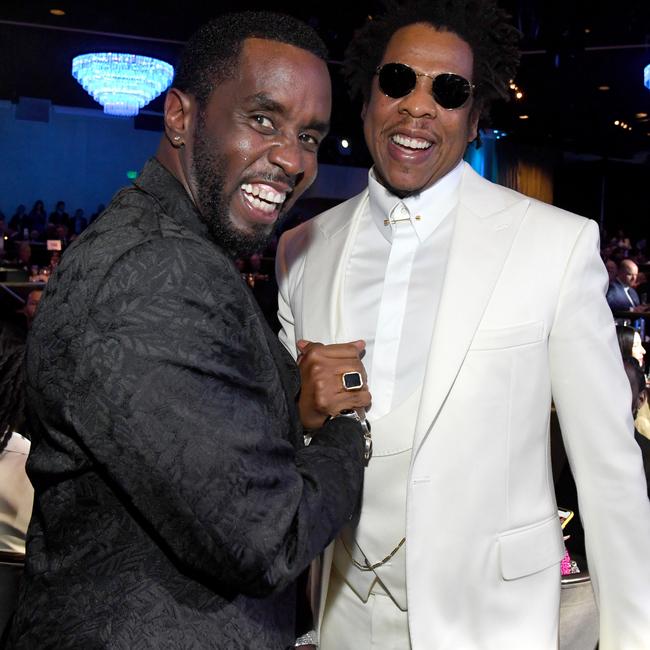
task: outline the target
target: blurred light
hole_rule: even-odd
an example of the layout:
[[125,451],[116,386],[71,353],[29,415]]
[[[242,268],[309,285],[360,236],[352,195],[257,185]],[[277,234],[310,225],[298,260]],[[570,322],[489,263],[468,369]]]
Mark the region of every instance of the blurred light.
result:
[[135,180],[137,178],[138,174],[138,172],[133,170],[129,170],[126,174],[127,178],[131,180]]
[[525,114],[517,116],[522,120],[526,120],[529,119],[529,115]]
[[522,99],[523,97],[523,93],[521,91],[517,91],[515,95],[517,99]]
[[49,14],[56,16],[62,16],[66,15],[66,13],[63,9],[57,8],[53,8],[49,10]]
[[481,130],[481,136],[482,140],[489,140],[496,139],[496,140],[504,138],[508,135],[508,133],[497,129],[486,128]]
[[168,88],[173,78],[174,70],[170,64],[154,58],[124,53],[91,53],[74,57],[72,64],[72,74],[92,97],[104,108],[104,112],[111,115],[132,116],[137,115],[139,110]]
[[352,153],[351,143],[349,139],[346,138],[336,137],[336,148],[339,154],[343,156],[350,156]]
[[644,84],[650,91],[650,64],[648,64],[644,69]]
[[648,117],[648,113],[644,112],[639,112],[635,114],[635,117],[638,119],[643,119]]
[[620,126],[620,122],[619,120],[615,120],[614,123],[614,125],[618,126],[619,124]]
[[605,85],[602,85],[598,86],[598,90],[603,91],[609,91],[611,86],[603,84]]
[[584,29],[584,33],[586,34],[590,34],[591,33],[591,29],[587,27]]

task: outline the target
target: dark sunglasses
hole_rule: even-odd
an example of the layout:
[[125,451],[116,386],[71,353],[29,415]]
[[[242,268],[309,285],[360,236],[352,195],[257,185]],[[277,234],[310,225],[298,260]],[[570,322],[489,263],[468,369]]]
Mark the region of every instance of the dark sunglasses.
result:
[[474,85],[462,76],[454,73],[442,73],[435,75],[431,75],[424,73],[418,73],[409,66],[401,63],[387,63],[378,67],[375,72],[378,76],[379,86],[382,92],[389,97],[396,99],[406,96],[413,91],[416,86],[418,77],[429,77],[432,81],[432,92],[434,100],[443,108],[449,110],[462,107],[471,96]]

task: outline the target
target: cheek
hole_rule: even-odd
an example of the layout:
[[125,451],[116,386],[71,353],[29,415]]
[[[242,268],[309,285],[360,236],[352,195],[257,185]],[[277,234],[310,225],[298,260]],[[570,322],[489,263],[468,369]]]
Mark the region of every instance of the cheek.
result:
[[318,162],[317,155],[309,153],[305,154],[304,163],[304,171],[302,177],[298,183],[298,187],[300,187],[301,192],[306,190],[315,181],[318,171]]

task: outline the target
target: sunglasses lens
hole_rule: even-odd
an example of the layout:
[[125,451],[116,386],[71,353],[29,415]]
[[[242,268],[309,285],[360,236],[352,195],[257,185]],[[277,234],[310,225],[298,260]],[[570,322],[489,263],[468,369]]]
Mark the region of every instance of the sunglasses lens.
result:
[[386,95],[392,98],[400,98],[410,93],[416,85],[417,79],[416,73],[409,67],[403,64],[395,63],[388,63],[380,68],[378,78],[380,89]]
[[461,107],[469,99],[471,92],[471,85],[469,81],[461,76],[453,73],[445,73],[437,75],[434,79],[432,86],[434,98],[439,105],[446,109],[453,109]]

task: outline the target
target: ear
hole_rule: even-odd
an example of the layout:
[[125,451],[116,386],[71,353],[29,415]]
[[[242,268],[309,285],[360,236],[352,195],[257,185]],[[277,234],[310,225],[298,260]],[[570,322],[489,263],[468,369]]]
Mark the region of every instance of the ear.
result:
[[164,118],[165,134],[174,147],[185,143],[186,138],[190,135],[193,118],[194,108],[194,99],[189,95],[175,88],[171,88],[166,95],[164,106]]
[[480,117],[480,111],[474,108],[473,107],[468,117],[468,143],[472,142],[477,138],[478,132],[478,124]]
[[364,101],[362,106],[361,115],[361,119],[364,120],[365,120],[368,106],[367,101]]

